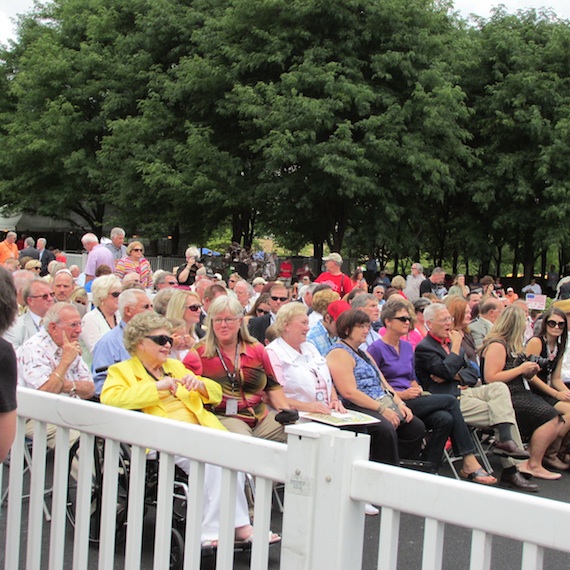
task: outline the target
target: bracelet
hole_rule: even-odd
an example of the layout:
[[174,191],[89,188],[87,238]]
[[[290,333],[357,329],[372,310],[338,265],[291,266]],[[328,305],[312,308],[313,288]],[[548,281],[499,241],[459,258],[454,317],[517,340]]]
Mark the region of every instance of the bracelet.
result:
[[62,385],[63,385],[64,381],[60,374],[58,373],[55,370],[51,373],[54,375],[59,379]]
[[398,407],[407,405],[403,401],[398,404],[397,405]]

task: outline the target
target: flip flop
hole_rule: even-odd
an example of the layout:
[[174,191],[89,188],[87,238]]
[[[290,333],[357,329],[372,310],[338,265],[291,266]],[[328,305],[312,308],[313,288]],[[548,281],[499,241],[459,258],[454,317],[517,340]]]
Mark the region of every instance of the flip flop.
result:
[[[459,473],[461,478],[466,480],[472,482],[484,485],[494,485],[497,483],[497,479],[488,473],[480,466],[477,470],[471,473],[466,473],[462,468]],[[491,479],[491,481],[485,481],[485,479]]]
[[[281,541],[282,539],[280,535],[271,531],[269,531],[268,537],[270,545],[275,544]],[[235,544],[236,546],[243,545],[243,546],[247,545],[251,545],[253,542],[253,532],[247,538],[240,540],[236,539]]]

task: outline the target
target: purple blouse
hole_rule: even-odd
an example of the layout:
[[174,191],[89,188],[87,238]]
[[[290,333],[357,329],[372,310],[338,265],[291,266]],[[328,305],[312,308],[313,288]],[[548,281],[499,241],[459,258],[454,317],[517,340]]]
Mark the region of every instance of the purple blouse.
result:
[[416,379],[414,361],[414,353],[412,345],[408,341],[400,340],[400,354],[393,347],[384,342],[380,339],[371,344],[368,349],[368,352],[377,364],[388,382],[395,391],[402,391],[410,387],[412,381]]

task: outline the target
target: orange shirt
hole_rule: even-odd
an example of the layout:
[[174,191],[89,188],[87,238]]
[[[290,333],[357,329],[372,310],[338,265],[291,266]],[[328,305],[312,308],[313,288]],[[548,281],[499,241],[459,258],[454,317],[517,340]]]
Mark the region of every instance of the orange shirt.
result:
[[6,260],[11,258],[18,259],[19,253],[16,243],[10,244],[5,240],[0,243],[0,264],[4,264]]

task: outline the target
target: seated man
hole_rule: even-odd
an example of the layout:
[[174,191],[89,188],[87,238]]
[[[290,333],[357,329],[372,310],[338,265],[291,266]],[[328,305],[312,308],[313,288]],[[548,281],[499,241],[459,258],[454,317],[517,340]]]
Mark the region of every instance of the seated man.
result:
[[467,365],[461,344],[462,338],[459,332],[451,329],[452,320],[449,312],[443,303],[434,303],[424,309],[424,318],[430,333],[417,345],[415,353],[415,362],[416,376],[423,389],[436,394],[451,394],[460,399],[460,409],[467,424],[479,428],[494,428],[496,436],[495,452],[502,456],[501,461],[504,469],[500,479],[502,483],[523,491],[538,492],[538,486],[531,483],[518,472],[515,459],[522,459],[529,456],[524,450],[517,425],[508,387],[503,383],[496,383],[475,387],[468,387],[462,384],[460,373]]
[[[89,369],[81,357],[81,348],[78,340],[81,333],[81,318],[78,311],[71,303],[55,303],[47,312],[43,320],[43,328],[24,343],[17,351],[19,385],[33,389],[85,399],[90,399],[94,393],[94,385]],[[48,426],[48,445],[53,445],[56,430],[54,426]],[[26,435],[33,436],[33,426],[30,420],[26,427]]]
[[129,321],[136,315],[143,312],[152,310],[153,306],[145,291],[136,289],[128,289],[119,295],[118,307],[121,318],[119,325],[104,334],[95,345],[93,352],[92,370],[95,387],[95,395],[100,396],[107,374],[107,370],[111,365],[129,359],[130,355],[124,346],[123,337],[124,330]]
[[[317,299],[316,303],[320,310],[323,310],[323,318],[313,327],[309,331],[307,335],[306,340],[314,345],[324,358],[338,340],[336,325],[336,321],[341,314],[352,307],[345,301],[338,299],[330,301],[325,299],[335,299],[339,295],[332,291],[323,292],[322,300]],[[326,303],[324,310],[321,306],[321,302]]]

